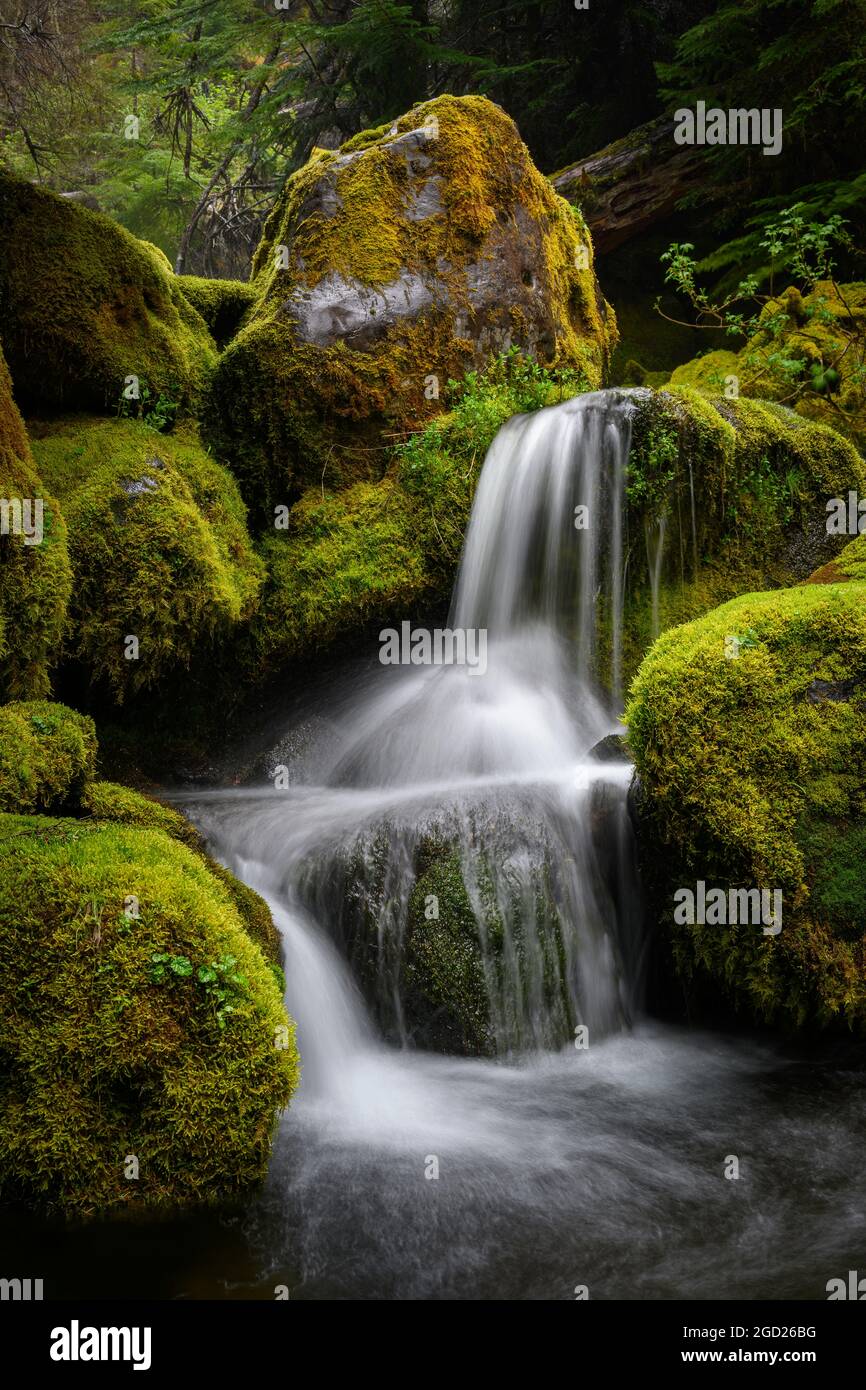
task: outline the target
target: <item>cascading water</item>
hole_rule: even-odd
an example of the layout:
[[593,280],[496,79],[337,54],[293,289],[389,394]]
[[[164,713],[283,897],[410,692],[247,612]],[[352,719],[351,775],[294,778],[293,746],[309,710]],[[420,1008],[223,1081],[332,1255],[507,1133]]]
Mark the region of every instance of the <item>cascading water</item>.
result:
[[[805,1220],[795,1181],[781,1192],[774,1173],[800,1146],[806,1175],[813,1161],[809,1123],[774,1105],[775,1073],[788,1074],[767,1047],[680,1034],[635,1020],[641,937],[626,803],[629,767],[596,759],[590,751],[617,726],[625,549],[624,496],[633,395],[598,392],[508,423],[493,442],[480,477],[449,623],[489,631],[487,672],[457,666],[389,668],[318,721],[319,739],[287,787],[247,787],[182,798],[219,856],[268,899],[284,940],[288,1007],[298,1024],[303,1080],[278,1136],[266,1191],[246,1219],[259,1270],[247,1283],[261,1294],[286,1281],[295,1297],[572,1297],[575,1284],[589,1284],[593,1297],[763,1297],[768,1238],[784,1230],[787,1264],[779,1263],[772,1297],[811,1296],[803,1245],[851,1260],[844,1182],[859,1160],[856,1126],[839,1128],[821,1190],[842,1193],[842,1207]],[[500,1054],[497,1061],[436,1055],[422,1047],[449,1035],[418,1015],[410,986],[426,918],[411,914],[424,864],[439,854],[456,866],[474,918],[483,1007],[478,1050]],[[760,1137],[762,1219],[707,1166],[748,1148],[751,1133]],[[824,1073],[821,1082],[854,1107],[846,1079]],[[578,1023],[589,1026],[589,1049],[566,1045]],[[599,641],[598,608],[605,614],[606,640]]]
[[[638,949],[636,903],[626,825],[627,765],[602,764],[587,755],[617,724],[596,683],[596,601],[603,590],[611,606],[610,682],[619,682],[622,591],[623,509],[631,401],[626,393],[595,393],[511,422],[497,434],[482,471],[449,620],[448,629],[486,633],[486,670],[456,664],[387,670],[344,728],[333,729],[319,763],[318,785],[242,794],[236,814],[221,800],[218,827],[201,808],[198,813],[220,847],[267,866],[271,892],[320,924],[350,958],[384,1034],[403,1043],[455,1039],[455,1047],[504,1054],[560,1045],[582,1024],[595,1036],[616,1030],[632,1018]],[[405,1007],[407,974],[417,983],[416,947],[410,910],[422,860],[432,854],[456,867],[477,923],[477,976],[486,1017],[470,1041],[448,1017],[448,1001],[427,1000],[421,1020]]]

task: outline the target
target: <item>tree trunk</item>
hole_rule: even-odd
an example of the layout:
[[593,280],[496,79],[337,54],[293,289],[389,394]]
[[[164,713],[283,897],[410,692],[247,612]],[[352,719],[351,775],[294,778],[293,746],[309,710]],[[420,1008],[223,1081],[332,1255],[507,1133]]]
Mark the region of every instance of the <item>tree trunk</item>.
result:
[[700,149],[675,145],[673,137],[674,120],[666,115],[637,128],[605,148],[550,176],[553,186],[560,195],[581,208],[591,230],[595,250],[601,254],[611,251],[670,215],[681,197],[695,186],[705,167]]

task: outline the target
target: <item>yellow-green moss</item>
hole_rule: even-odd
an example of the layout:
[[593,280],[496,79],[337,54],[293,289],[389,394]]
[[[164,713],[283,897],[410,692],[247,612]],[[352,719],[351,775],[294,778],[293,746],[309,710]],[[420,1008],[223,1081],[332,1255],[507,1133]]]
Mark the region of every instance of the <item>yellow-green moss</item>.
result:
[[[866,338],[866,285],[858,282],[836,287],[830,282],[821,282],[805,297],[793,286],[765,306],[756,333],[738,352],[716,351],[679,366],[671,376],[671,384],[695,387],[715,394],[722,390],[725,377],[736,375],[742,395],[789,402],[799,415],[830,427],[850,438],[862,452],[866,450],[866,395],[864,349]],[[800,391],[803,382],[808,386],[813,369],[834,367],[840,379],[832,389]],[[782,362],[802,362],[802,369],[792,375],[782,369]]]
[[75,808],[79,805],[87,782],[93,776],[96,756],[96,736],[92,719],[60,704],[44,701],[21,701],[0,706],[0,811],[36,811]]
[[95,819],[145,828],[158,829],[199,852],[203,849],[201,838],[195,828],[180,812],[152,798],[120,784],[96,779],[88,784],[81,799],[82,809]]
[[[652,648],[634,680],[626,716],[640,782],[644,854],[663,929],[673,940],[675,959],[684,978],[705,978],[754,1016],[793,1025],[838,1023],[866,1032],[866,917],[861,909],[853,927],[850,893],[836,913],[827,891],[813,892],[828,841],[848,847],[863,836],[866,813],[866,585],[850,583],[745,595],[688,625],[667,631]],[[759,926],[682,925],[674,923],[674,891],[702,881],[709,886],[782,889],[783,923],[780,935],[765,938]]]
[[245,928],[276,972],[282,991],[281,942],[269,908],[263,899],[222,865],[206,854],[202,838],[192,823],[177,810],[120,784],[94,780],[87,785],[81,799],[81,807],[95,820],[161,830],[199,854],[204,860],[211,874],[227,888]]
[[[600,386],[616,336],[614,315],[602,298],[593,271],[591,238],[584,222],[535,169],[511,119],[483,97],[444,97],[422,104],[390,126],[338,151],[319,151],[289,180],[283,197],[267,223],[252,269],[260,298],[247,323],[222,358],[205,415],[205,432],[241,479],[249,503],[265,513],[274,503],[291,502],[303,486],[322,481],[332,486],[381,475],[390,443],[438,413],[440,401],[428,395],[428,381],[437,376],[441,388],[514,343],[551,365],[581,370],[589,386]],[[304,339],[292,316],[300,300],[336,274],[351,292],[370,293],[370,310],[363,331],[325,343]],[[493,276],[507,236],[511,256],[519,243],[525,264],[507,270],[518,286],[514,294],[478,309],[471,290],[480,266]],[[407,277],[416,277],[430,295],[414,316],[401,312],[381,330],[375,327],[377,295]],[[413,153],[400,141],[407,133],[433,127],[437,135]],[[440,208],[414,217],[412,197],[435,193]],[[289,268],[278,268],[276,251],[288,247]],[[586,248],[587,266],[580,267],[579,247]]]
[[264,1178],[277,1111],[287,1105],[299,1075],[294,1038],[273,973],[244,929],[231,897],[198,856],[161,831],[89,821],[3,816],[0,825],[4,866],[0,898],[0,1196],[80,1214],[121,1207],[188,1205],[230,1197]]
[[[188,665],[197,643],[219,636],[249,617],[256,605],[264,570],[247,537],[245,509],[233,478],[201,449],[193,432],[160,435],[140,422],[72,418],[34,426],[34,449],[41,469],[62,498],[68,525],[74,581],[68,651],[86,666],[92,679],[106,684],[115,698],[152,685],[176,666]],[[126,658],[129,636],[139,638],[138,659]]]
[[[737,594],[802,581],[800,547],[792,541],[824,526],[827,499],[854,489],[866,494],[866,465],[850,442],[826,426],[808,421],[774,402],[714,397],[684,386],[640,395],[634,421],[628,471],[626,530],[634,557],[628,569],[622,635],[624,677],[629,679],[657,632],[695,618]],[[611,618],[604,596],[600,601],[600,675],[609,670]],[[666,528],[655,615],[649,575],[662,517]]]
[[275,531],[261,542],[261,553],[268,567],[268,581],[251,632],[252,647],[251,664],[258,674],[284,661],[310,656],[341,638],[356,637],[396,612],[408,612],[429,590],[431,584],[421,543],[422,523],[410,496],[390,477],[378,483],[358,483],[336,495],[310,488],[291,511],[288,531]]
[[212,279],[189,275],[180,275],[176,281],[184,296],[205,322],[220,350],[237,334],[245,316],[258,298],[257,288],[248,282],[226,279]]
[[59,656],[71,585],[66,529],[57,501],[46,491],[35,469],[24,424],[12,396],[12,386],[4,356],[0,350],[0,497],[10,504],[21,503],[24,523],[27,519],[23,503],[30,502],[30,526],[39,520],[34,504],[42,501],[42,540],[32,544],[14,530],[14,513],[10,513],[8,534],[0,536],[0,698],[40,698],[50,693],[50,671]]
[[153,403],[161,397],[183,408],[194,406],[216,361],[216,348],[202,318],[190,306],[161,254],[100,213],[93,212],[19,178],[0,171],[0,242],[5,250],[0,267],[0,310],[6,354],[21,409],[116,410],[128,377],[135,375]]

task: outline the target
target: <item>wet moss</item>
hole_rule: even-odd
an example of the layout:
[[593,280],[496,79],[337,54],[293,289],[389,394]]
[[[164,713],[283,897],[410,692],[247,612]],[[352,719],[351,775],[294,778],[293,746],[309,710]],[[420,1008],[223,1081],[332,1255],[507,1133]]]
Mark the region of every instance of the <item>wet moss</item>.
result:
[[160,830],[88,821],[2,815],[0,823],[4,868],[0,896],[0,1195],[82,1216],[112,1208],[183,1206],[229,1198],[264,1178],[277,1111],[287,1105],[298,1078],[298,1054],[273,973],[245,930],[231,897],[198,856]]
[[[422,856],[421,871],[410,896],[408,909],[404,1008],[413,1025],[417,1045],[439,1051],[482,1056],[495,1053],[487,983],[478,923],[464,881],[459,853],[445,845],[427,846]],[[502,930],[491,892],[488,893],[487,933],[501,944]]]
[[251,623],[247,663],[259,675],[292,659],[305,658],[342,640],[374,628],[396,612],[409,612],[432,588],[426,564],[421,523],[414,501],[391,477],[376,483],[358,483],[338,494],[309,489],[290,512],[289,529],[264,538],[259,549],[269,573],[258,614]]
[[[851,443],[829,427],[805,419],[775,402],[710,396],[685,386],[637,394],[627,481],[626,538],[629,557],[623,619],[623,672],[628,681],[658,632],[697,617],[738,594],[806,580],[817,559],[836,543],[826,534],[826,501],[853,489],[866,494],[866,465]],[[600,676],[609,671],[611,619],[604,597],[600,602]],[[654,593],[651,575],[657,565],[658,585]]]
[[128,377],[135,375],[153,402],[161,398],[184,410],[195,406],[216,360],[216,348],[203,320],[189,304],[158,250],[142,242],[111,220],[5,172],[0,172],[0,238],[5,250],[0,272],[0,318],[3,324],[4,347],[21,409],[116,411]]
[[[653,646],[633,682],[626,718],[640,781],[644,853],[650,879],[655,882],[661,928],[672,939],[677,967],[686,981],[705,979],[751,1016],[793,1027],[836,1025],[866,1032],[866,942],[860,917],[851,913],[846,873],[833,874],[839,893],[835,906],[819,848],[834,838],[846,865],[862,840],[866,798],[866,587],[852,582],[836,585],[812,585],[739,597],[698,620],[665,633]],[[784,921],[778,937],[764,936],[759,925],[682,925],[674,920],[674,890],[703,880],[708,886],[781,889]]]
[[[244,506],[232,476],[203,451],[191,430],[162,436],[138,421],[105,421],[75,417],[34,426],[34,446],[41,468],[62,498],[69,527],[69,543],[74,579],[67,653],[83,664],[92,681],[102,683],[118,703],[128,694],[154,685],[175,668],[189,664],[197,647],[225,635],[255,610],[264,570],[250,543]],[[130,636],[138,639],[138,656],[128,657]]]
[[38,520],[37,502],[42,503],[42,539],[28,544],[23,531],[16,531],[12,510],[6,523],[7,534],[0,534],[0,698],[39,698],[50,694],[50,671],[58,660],[72,583],[65,524],[56,499],[46,490],[36,470],[24,424],[15,403],[5,358],[0,350],[0,497],[13,508],[19,502],[22,522],[29,520],[24,508],[28,504],[31,528]]
[[94,723],[91,719],[61,704],[37,700],[10,703],[0,707],[0,811],[30,812],[77,808],[94,771],[97,747]]

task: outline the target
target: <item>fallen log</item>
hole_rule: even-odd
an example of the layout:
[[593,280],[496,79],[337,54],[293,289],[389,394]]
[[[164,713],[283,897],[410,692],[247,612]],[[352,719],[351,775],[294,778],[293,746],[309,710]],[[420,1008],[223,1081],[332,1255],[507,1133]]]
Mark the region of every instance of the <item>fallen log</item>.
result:
[[705,167],[702,149],[675,145],[673,136],[674,121],[672,116],[664,115],[635,129],[603,149],[549,176],[558,194],[580,207],[590,227],[596,252],[604,255],[669,216],[685,193],[693,189]]

